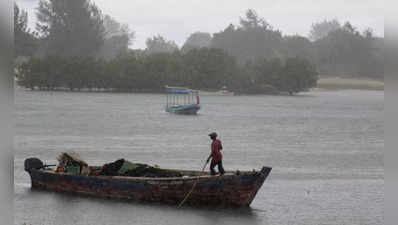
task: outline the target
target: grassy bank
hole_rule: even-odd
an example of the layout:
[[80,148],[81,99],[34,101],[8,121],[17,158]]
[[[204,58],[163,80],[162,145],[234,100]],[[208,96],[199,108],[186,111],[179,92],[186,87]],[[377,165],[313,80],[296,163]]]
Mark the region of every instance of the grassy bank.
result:
[[330,90],[347,89],[355,89],[374,90],[384,90],[384,82],[375,80],[367,79],[345,78],[333,77],[330,77],[326,78],[319,78],[317,88],[322,89]]

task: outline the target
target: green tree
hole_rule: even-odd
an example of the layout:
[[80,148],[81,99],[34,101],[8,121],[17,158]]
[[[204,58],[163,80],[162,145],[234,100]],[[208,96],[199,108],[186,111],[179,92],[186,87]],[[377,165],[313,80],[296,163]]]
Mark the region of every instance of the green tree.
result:
[[241,18],[240,26],[236,27],[231,24],[224,30],[222,32],[216,33],[213,36],[211,47],[223,49],[229,54],[236,57],[239,64],[243,65],[248,61],[260,58],[265,58],[269,59],[274,58],[279,58],[283,57],[282,50],[282,43],[283,41],[281,32],[275,30],[262,18],[257,15],[254,10],[248,10],[246,13],[246,18]]
[[100,56],[106,59],[110,59],[123,54],[127,54],[129,46],[134,38],[135,33],[131,31],[127,24],[121,24],[114,19],[108,15],[105,15],[103,21],[105,32],[104,39],[104,43],[100,50],[99,56]]
[[312,24],[310,32],[309,37],[312,41],[315,41],[323,38],[327,36],[330,32],[340,29],[341,27],[340,23],[335,19],[329,21],[328,20],[324,20],[324,21]]
[[37,58],[32,58],[29,60],[21,64],[17,64],[16,67],[17,72],[15,76],[16,76],[17,80],[17,84],[24,87],[29,88],[33,90],[41,84],[39,84],[40,72],[38,69],[40,66],[41,60]]
[[178,50],[179,49],[177,43],[176,45],[174,41],[167,41],[166,39],[159,35],[157,35],[152,38],[148,38],[146,41],[146,43],[147,47],[146,47],[145,51],[147,54],[160,53],[171,53]]
[[183,55],[184,65],[186,74],[189,74],[189,81],[187,85],[194,88],[200,88],[209,90],[217,90],[224,86],[231,86],[231,81],[234,76],[237,67],[236,63],[235,58],[229,55],[221,49],[207,48],[203,48],[199,49],[194,49]]
[[286,92],[292,95],[299,92],[308,91],[308,89],[317,85],[318,75],[314,67],[308,60],[296,57],[297,58],[288,58],[285,63],[274,85],[279,91]]
[[154,53],[149,55],[145,57],[143,66],[144,66],[145,75],[144,80],[142,85],[148,89],[152,89],[156,91],[162,91],[165,85],[184,85],[184,79],[191,75],[187,74],[183,74],[183,69],[181,57],[180,52],[176,51],[172,53]]
[[332,31],[325,37],[319,40],[314,43],[316,50],[316,62],[319,73],[324,74],[346,76],[356,76],[379,77],[383,73],[383,69],[381,57],[382,47],[378,43],[380,39],[374,37],[369,31],[365,31],[363,35],[352,25],[347,21],[342,28]]
[[196,32],[192,34],[191,34],[186,41],[181,49],[182,52],[185,53],[194,48],[198,48],[209,47],[211,43],[212,38],[210,34],[209,33],[201,32]]
[[246,12],[246,17],[244,18],[240,18],[240,24],[242,29],[247,30],[255,28],[269,29],[272,30],[272,28],[265,20],[265,19],[259,17],[257,13],[252,9],[248,9]]
[[305,58],[313,62],[315,57],[315,51],[313,43],[305,37],[295,35],[291,36],[285,36],[283,39],[284,58],[289,58],[300,57]]
[[43,40],[43,46],[45,54],[64,56],[68,57],[73,56],[93,56],[97,55],[100,48],[103,44],[104,39],[104,35],[103,17],[101,11],[89,0],[40,0],[37,15],[38,22],[37,25],[37,29]]
[[252,75],[251,79],[255,81],[255,83],[260,84],[274,85],[279,78],[279,76],[282,70],[283,65],[282,64],[282,60],[278,58],[275,58],[270,60],[264,59],[259,59],[252,63],[250,63],[246,64],[246,68],[250,69]]
[[37,40],[34,33],[29,30],[28,25],[28,14],[25,10],[21,10],[15,2],[14,4],[14,45],[15,57],[22,56],[30,56],[34,55],[35,52],[37,47]]

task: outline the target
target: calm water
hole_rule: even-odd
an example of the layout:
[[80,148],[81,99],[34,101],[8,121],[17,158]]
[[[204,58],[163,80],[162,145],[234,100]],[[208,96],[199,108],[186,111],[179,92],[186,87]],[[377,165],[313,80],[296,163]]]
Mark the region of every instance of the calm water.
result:
[[[202,108],[197,116],[183,116],[164,113],[165,96],[148,94],[71,93],[59,92],[35,92],[16,90],[15,180],[15,224],[51,225],[84,224],[116,224],[207,225],[221,224],[310,225],[328,224],[343,225],[374,225],[383,224],[384,178],[384,165],[383,160],[384,138],[383,118],[384,112],[384,92],[370,91],[356,91],[314,92],[293,97],[285,96],[202,96]],[[57,193],[30,190],[30,178],[23,170],[23,159],[33,156],[39,157],[48,164],[56,163],[55,158],[60,151],[73,150],[78,152],[91,164],[100,164],[122,158],[137,162],[159,165],[164,168],[201,169],[209,151],[210,140],[206,134],[217,130],[224,145],[224,165],[227,170],[260,169],[263,164],[274,168],[248,210],[192,208],[188,207],[181,209],[168,205],[148,204],[80,197]]]

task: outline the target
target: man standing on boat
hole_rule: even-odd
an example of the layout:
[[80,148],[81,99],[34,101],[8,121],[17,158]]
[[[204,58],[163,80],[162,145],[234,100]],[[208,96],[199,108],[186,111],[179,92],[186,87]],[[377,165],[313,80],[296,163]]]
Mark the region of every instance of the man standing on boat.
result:
[[218,138],[217,140],[217,133],[213,132],[209,134],[209,135],[212,141],[211,146],[211,152],[207,160],[207,164],[209,161],[211,157],[212,159],[210,166],[210,169],[211,175],[215,175],[216,173],[214,169],[215,166],[218,165],[218,170],[221,175],[223,175],[225,172],[222,163],[222,155],[221,150],[223,149],[222,146],[221,142]]

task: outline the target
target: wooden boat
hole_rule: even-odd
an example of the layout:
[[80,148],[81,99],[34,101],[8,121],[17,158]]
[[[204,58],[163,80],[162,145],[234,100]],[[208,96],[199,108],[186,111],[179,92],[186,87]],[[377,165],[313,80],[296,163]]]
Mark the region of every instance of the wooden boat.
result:
[[[206,205],[248,207],[251,203],[267,177],[271,171],[271,167],[264,167],[259,171],[226,172],[223,176],[218,175],[212,176],[205,172],[196,171],[168,170],[169,171],[177,171],[185,176],[179,177],[166,177],[159,178],[155,177],[141,177],[76,175],[70,173],[60,172],[47,168],[40,159],[34,158],[29,158],[25,160],[25,170],[30,174],[31,180],[31,187],[41,189],[102,197],[116,198],[178,204],[192,191],[186,200],[186,204],[197,205]],[[91,166],[90,168],[93,169],[99,168]]]
[[199,91],[195,90],[193,90],[183,87],[172,87],[166,86],[166,105],[165,109],[166,111],[171,113],[191,115],[197,114],[197,112],[200,108],[200,102]]

